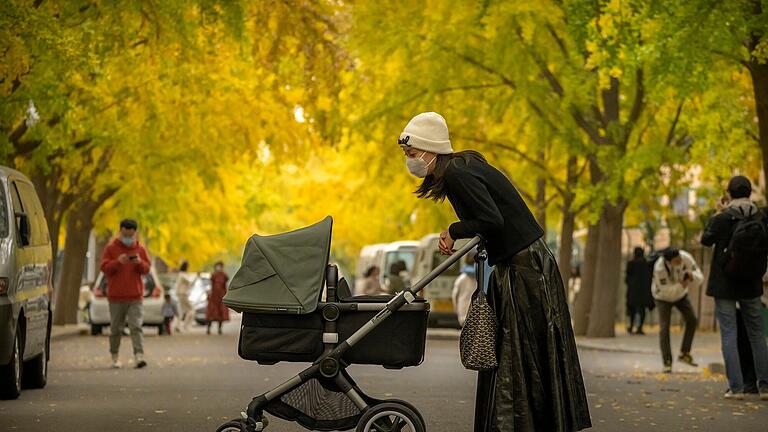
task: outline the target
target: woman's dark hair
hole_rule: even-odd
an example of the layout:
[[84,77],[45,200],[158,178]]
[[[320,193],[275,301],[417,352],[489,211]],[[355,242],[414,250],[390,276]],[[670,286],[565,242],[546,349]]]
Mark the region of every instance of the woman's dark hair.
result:
[[482,154],[473,150],[468,150],[449,154],[441,154],[436,156],[435,167],[433,173],[425,177],[421,184],[415,192],[419,198],[427,198],[436,201],[441,201],[445,199],[447,191],[446,190],[444,180],[445,173],[450,164],[456,163],[458,159],[462,159],[468,164],[472,161],[487,163],[486,160]]
[[374,272],[378,271],[378,267],[376,266],[372,266],[368,268],[364,274],[364,277],[370,277]]

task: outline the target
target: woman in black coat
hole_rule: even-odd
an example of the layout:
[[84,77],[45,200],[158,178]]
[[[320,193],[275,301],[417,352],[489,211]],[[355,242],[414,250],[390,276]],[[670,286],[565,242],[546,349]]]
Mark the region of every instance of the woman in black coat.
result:
[[451,255],[455,240],[481,235],[485,239],[490,265],[494,266],[488,294],[489,302],[495,309],[500,328],[497,370],[479,372],[475,417],[475,432],[575,431],[591,427],[587,400],[563,285],[555,259],[542,239],[543,231],[511,182],[478,153],[473,151],[453,153],[445,120],[437,113],[422,113],[412,119],[400,136],[399,143],[406,156],[406,164],[410,173],[424,180],[416,192],[419,197],[441,201],[448,198],[459,219],[440,235],[439,247],[443,254]]
[[[644,334],[643,330],[643,326],[646,310],[654,307],[654,301],[651,290],[652,280],[652,264],[645,259],[643,248],[637,247],[634,250],[634,258],[627,263],[626,274],[627,293],[626,300],[628,323],[627,330],[629,334],[635,333],[640,335]],[[637,320],[637,329],[633,328]]]

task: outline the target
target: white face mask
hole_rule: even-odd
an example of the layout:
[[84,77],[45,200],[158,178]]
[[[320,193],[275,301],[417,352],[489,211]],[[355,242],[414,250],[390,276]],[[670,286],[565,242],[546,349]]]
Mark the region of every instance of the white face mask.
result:
[[422,159],[425,153],[421,153],[423,154],[417,158],[413,158],[409,157],[406,160],[406,165],[410,173],[415,176],[419,178],[423,178],[427,176],[428,172],[428,166],[436,159],[436,155],[431,161],[427,162]]

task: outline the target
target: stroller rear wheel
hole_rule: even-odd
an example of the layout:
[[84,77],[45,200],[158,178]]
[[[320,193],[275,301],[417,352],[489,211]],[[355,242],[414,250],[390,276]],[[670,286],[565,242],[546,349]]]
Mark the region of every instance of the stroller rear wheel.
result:
[[361,417],[356,428],[356,432],[425,432],[425,427],[419,415],[408,405],[398,402],[391,401],[375,405],[369,408]]
[[424,430],[426,430],[426,422],[423,417],[420,411],[412,404],[406,401],[398,399],[387,399],[382,402],[394,403],[398,403],[405,406],[415,413],[419,418]]

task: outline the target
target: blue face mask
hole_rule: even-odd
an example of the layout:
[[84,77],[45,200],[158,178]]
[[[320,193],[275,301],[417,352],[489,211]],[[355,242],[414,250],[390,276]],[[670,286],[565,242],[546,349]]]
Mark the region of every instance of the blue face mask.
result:
[[124,245],[129,247],[133,245],[134,241],[134,238],[132,237],[121,237],[120,239],[121,241]]
[[469,264],[462,266],[461,271],[462,273],[473,274],[475,273],[475,265],[472,265]]

